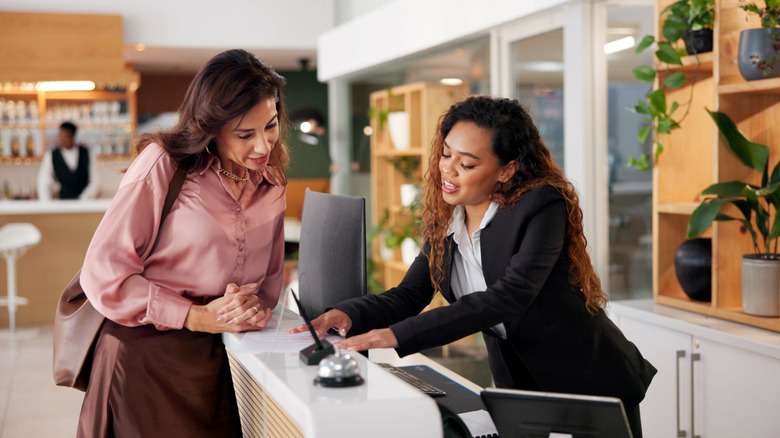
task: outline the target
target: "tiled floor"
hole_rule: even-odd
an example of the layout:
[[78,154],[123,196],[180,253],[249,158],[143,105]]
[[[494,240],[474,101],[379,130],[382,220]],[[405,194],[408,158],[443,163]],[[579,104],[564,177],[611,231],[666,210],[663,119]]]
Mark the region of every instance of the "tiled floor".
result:
[[[14,336],[7,330],[0,330],[0,438],[67,438],[75,436],[78,418],[84,393],[73,389],[54,386],[52,374],[52,327],[19,329]],[[490,385],[490,375],[483,347],[473,346],[460,348],[451,348],[447,358],[442,357],[441,349],[434,349],[424,352],[432,359],[483,387]]]
[[20,329],[12,336],[8,330],[0,330],[0,438],[27,438],[31,437],[44,438],[75,437],[77,422],[84,393],[73,389],[58,387],[53,383],[52,370],[52,327],[31,329],[27,328]]

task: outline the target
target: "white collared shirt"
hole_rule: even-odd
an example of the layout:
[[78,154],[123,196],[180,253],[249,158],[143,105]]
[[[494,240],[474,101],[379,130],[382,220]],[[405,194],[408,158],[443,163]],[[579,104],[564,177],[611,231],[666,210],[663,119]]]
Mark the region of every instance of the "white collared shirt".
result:
[[[455,297],[459,298],[468,294],[478,292],[484,292],[487,287],[482,267],[481,254],[481,232],[493,219],[499,207],[496,202],[492,202],[485,213],[478,229],[469,237],[465,221],[465,208],[461,205],[457,205],[454,209],[450,223],[448,234],[452,234],[458,250],[454,255],[454,263],[450,280],[452,291]],[[506,339],[506,330],[504,324],[501,323],[492,327],[495,332],[504,339]]]
[[[37,179],[37,192],[39,200],[51,200],[54,194],[60,192],[61,186],[55,174],[52,159],[52,151],[48,150],[45,154],[42,160]],[[97,168],[97,158],[92,148],[88,148],[89,154],[89,182],[80,195],[78,199],[93,199],[97,197],[99,188],[99,176]],[[63,159],[66,165],[71,171],[75,171],[78,167],[79,153],[80,155],[78,144],[69,149],[58,147],[62,153]]]

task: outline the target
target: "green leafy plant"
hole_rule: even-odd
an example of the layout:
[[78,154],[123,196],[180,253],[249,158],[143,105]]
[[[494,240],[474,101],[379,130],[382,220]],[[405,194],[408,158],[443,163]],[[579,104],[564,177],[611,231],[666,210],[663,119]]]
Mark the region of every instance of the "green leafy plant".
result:
[[771,28],[780,26],[780,0],[766,0],[762,2],[764,6],[763,7],[759,6],[757,2],[744,3],[739,7],[747,12],[757,14],[760,18],[762,27],[767,28]]
[[[780,0],[765,0],[762,7],[753,2],[745,4],[740,6],[744,11],[758,15],[763,28],[775,28],[780,26]],[[776,63],[780,52],[780,33],[775,32],[768,34],[773,46],[774,56],[767,59],[760,59],[758,55],[751,55],[751,61],[757,70],[761,71],[764,77],[768,77],[772,75],[775,63]]]
[[405,177],[407,181],[411,182],[415,181],[414,173],[419,167],[421,159],[417,156],[403,156],[398,158],[387,158],[388,162]]
[[[681,55],[687,55],[684,48],[675,48],[674,44],[682,38],[684,31],[693,31],[712,27],[714,22],[714,0],[679,0],[663,10],[662,15],[667,14],[661,31],[665,40],[657,41],[655,55],[658,60],[666,64],[663,80],[658,82],[658,88],[649,92],[645,97],[637,103],[631,111],[645,116],[643,120],[649,123],[639,129],[637,137],[640,143],[644,144],[648,136],[652,134],[653,144],[651,154],[657,162],[664,149],[664,144],[659,139],[659,134],[668,134],[681,127],[682,121],[687,117],[693,97],[693,84],[697,81],[701,63],[697,53],[693,53],[698,66],[692,74],[689,97],[683,114],[677,119],[674,115],[680,106],[679,102],[667,102],[667,90],[681,88],[689,79],[683,71],[671,72],[671,65],[682,65]],[[642,65],[634,68],[633,73],[637,80],[653,84],[657,75],[656,69],[649,65]],[[638,158],[630,157],[627,165],[642,170],[648,170],[651,166],[651,157],[644,153]],[[635,52],[640,53],[656,43],[655,38],[650,35],[643,37]]]
[[[737,158],[745,165],[762,173],[761,185],[757,186],[740,181],[733,181],[713,184],[701,192],[706,197],[691,215],[688,222],[687,237],[692,238],[699,236],[708,229],[713,221],[739,221],[751,234],[755,255],[768,259],[779,259],[777,237],[780,236],[780,217],[777,213],[780,202],[780,164],[776,166],[770,174],[768,170],[769,150],[767,146],[754,143],[745,138],[733,122],[726,114],[707,110],[717,126],[721,135]],[[735,217],[723,212],[723,207],[728,204],[735,205],[743,217]]]

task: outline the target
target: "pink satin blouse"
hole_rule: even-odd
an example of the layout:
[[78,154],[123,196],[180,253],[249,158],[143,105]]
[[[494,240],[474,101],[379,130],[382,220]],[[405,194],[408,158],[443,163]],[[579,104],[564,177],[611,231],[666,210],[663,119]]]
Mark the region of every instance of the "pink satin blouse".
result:
[[175,164],[159,145],[151,144],[135,159],[122,179],[118,190],[96,231],[88,248],[80,278],[81,284],[89,299],[98,311],[115,322],[127,326],[150,324],[161,330],[181,329],[192,301],[185,297],[210,297],[223,295],[228,284],[259,283],[258,295],[264,306],[275,307],[281,290],[284,249],[283,219],[286,207],[285,193],[286,187],[275,182],[264,172],[250,172],[250,178],[238,201],[234,198],[224,180],[219,174],[220,162],[215,156],[205,169],[189,173],[180,192],[161,228],[159,223],[169,183],[175,171]]

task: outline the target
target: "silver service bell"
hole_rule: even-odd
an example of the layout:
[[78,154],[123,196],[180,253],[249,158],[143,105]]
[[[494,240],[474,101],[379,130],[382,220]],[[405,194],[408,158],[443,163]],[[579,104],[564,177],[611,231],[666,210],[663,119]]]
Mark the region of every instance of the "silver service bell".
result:
[[318,369],[318,376],[314,379],[314,383],[326,387],[344,387],[361,385],[364,381],[360,375],[358,363],[349,353],[342,353],[340,349],[336,348],[335,353],[327,356],[319,362]]

